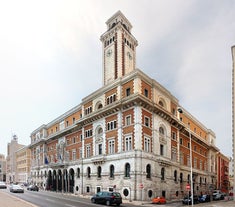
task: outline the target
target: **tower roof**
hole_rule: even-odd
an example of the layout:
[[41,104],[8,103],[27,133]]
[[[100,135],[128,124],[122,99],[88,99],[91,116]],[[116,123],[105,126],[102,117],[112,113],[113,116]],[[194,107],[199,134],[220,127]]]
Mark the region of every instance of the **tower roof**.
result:
[[118,11],[111,17],[106,21],[107,27],[108,30],[112,28],[118,23],[120,22],[129,32],[131,32],[132,26],[128,19],[125,17],[123,13],[120,10]]

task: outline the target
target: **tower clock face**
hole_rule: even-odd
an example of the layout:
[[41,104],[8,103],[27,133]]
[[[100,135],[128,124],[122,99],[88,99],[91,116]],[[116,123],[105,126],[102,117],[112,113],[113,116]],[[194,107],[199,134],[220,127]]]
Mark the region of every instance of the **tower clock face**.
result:
[[128,60],[132,60],[132,56],[130,52],[127,52],[127,57],[130,59]]
[[106,55],[108,57],[110,57],[112,54],[112,49],[108,49]]

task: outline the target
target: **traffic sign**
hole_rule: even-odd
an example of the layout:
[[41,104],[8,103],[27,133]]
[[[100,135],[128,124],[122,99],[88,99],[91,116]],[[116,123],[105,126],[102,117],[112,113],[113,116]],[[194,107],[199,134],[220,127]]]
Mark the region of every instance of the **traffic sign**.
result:
[[186,187],[187,190],[190,190],[190,184],[187,184]]
[[143,186],[144,187],[142,183],[140,185],[141,190],[142,188],[143,190]]

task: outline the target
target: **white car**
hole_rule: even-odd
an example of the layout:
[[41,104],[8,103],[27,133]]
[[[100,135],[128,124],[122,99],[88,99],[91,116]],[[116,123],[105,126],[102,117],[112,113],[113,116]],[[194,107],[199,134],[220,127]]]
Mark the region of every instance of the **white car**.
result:
[[18,193],[24,193],[24,188],[23,188],[19,185],[12,184],[9,189],[11,191],[9,192]]
[[7,186],[4,182],[0,182],[0,189],[6,189],[7,187]]

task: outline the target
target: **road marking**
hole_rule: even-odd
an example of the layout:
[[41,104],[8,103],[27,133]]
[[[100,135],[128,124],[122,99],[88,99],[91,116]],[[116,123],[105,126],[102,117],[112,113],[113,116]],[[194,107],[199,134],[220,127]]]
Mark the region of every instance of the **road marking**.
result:
[[50,199],[46,198],[45,200],[52,202],[55,202],[55,200]]
[[64,204],[67,206],[72,207],[76,207],[76,206],[68,204]]

